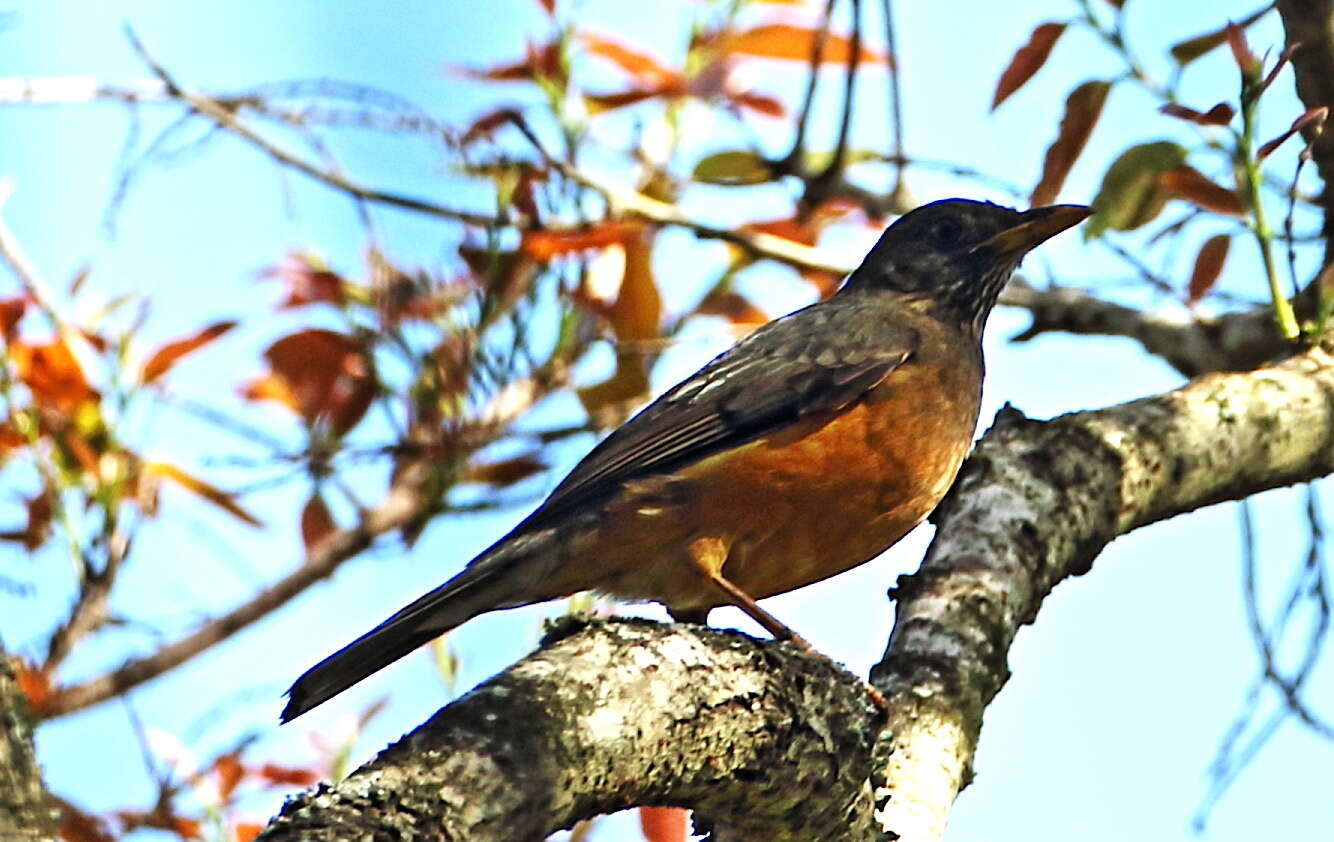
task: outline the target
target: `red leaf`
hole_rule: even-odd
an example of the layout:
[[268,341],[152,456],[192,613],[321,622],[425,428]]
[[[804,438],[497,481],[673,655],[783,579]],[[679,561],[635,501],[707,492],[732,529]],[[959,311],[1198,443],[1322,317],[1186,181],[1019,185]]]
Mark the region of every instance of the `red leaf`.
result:
[[522,235],[520,249],[526,255],[538,261],[548,261],[557,256],[606,246],[623,242],[642,226],[621,222],[606,222],[587,227],[575,229],[526,230]]
[[342,306],[346,301],[345,280],[331,270],[320,260],[311,255],[301,254],[287,255],[277,266],[261,271],[261,277],[272,277],[281,280],[287,287],[287,297],[279,306],[286,309],[322,302]]
[[1183,166],[1160,173],[1157,177],[1158,184],[1165,190],[1202,208],[1222,214],[1240,217],[1245,215],[1248,209],[1246,201],[1234,190],[1230,190],[1215,183],[1190,166]]
[[1294,121],[1288,130],[1262,145],[1257,152],[1257,158],[1262,161],[1279,146],[1296,133],[1309,126],[1312,126],[1312,135],[1317,136],[1322,133],[1325,120],[1327,119],[1329,109],[1325,105],[1310,109]]
[[1243,76],[1258,75],[1260,68],[1260,61],[1250,49],[1247,43],[1243,28],[1234,22],[1229,22],[1224,29],[1225,37],[1235,62]]
[[632,105],[659,97],[668,96],[680,96],[684,90],[675,86],[665,87],[637,88],[610,94],[593,94],[585,95],[585,100],[591,112],[596,114]]
[[520,118],[519,112],[511,107],[504,107],[484,114],[474,121],[463,134],[461,140],[465,144],[489,136],[499,128]]
[[337,526],[327,506],[319,494],[315,492],[303,507],[300,520],[300,530],[304,548],[309,553],[325,538],[337,530]]
[[273,399],[288,405],[309,423],[326,420],[336,432],[344,433],[357,423],[364,414],[375,394],[377,386],[367,368],[362,344],[359,340],[345,334],[323,329],[307,329],[278,340],[265,353],[272,370],[272,375],[251,383],[243,394],[250,399]]
[[1192,306],[1202,299],[1216,283],[1222,271],[1230,247],[1230,237],[1226,235],[1216,235],[1205,242],[1197,255],[1188,288],[1187,303]]
[[148,384],[157,380],[182,358],[218,338],[236,326],[237,321],[230,320],[212,324],[192,336],[166,344],[152,354],[144,365],[140,377],[142,384]]
[[6,342],[12,342],[16,336],[17,326],[26,311],[28,301],[24,296],[0,300],[0,334]]
[[561,59],[559,41],[553,41],[543,45],[528,44],[525,60],[488,69],[460,68],[450,68],[456,72],[469,77],[489,81],[533,81],[539,78],[561,79],[564,75]]
[[[814,29],[787,24],[775,23],[761,25],[745,31],[723,34],[716,42],[717,49],[724,54],[771,59],[810,62],[817,33]],[[822,63],[847,63],[851,56],[851,40],[845,36],[830,32],[826,34],[821,55]],[[861,44],[859,63],[888,63],[888,56]]]
[[67,801],[54,796],[53,801],[60,814],[60,822],[57,832],[58,838],[64,842],[115,842],[116,837],[111,832],[103,819],[83,811]]
[[1033,32],[1028,43],[1018,50],[1002,74],[998,82],[991,106],[993,110],[1031,78],[1046,62],[1057,40],[1066,28],[1064,23],[1049,23],[1038,26]]
[[639,814],[641,829],[647,842],[684,842],[687,838],[687,824],[690,811],[682,808],[666,807],[646,807],[639,807]]
[[1230,104],[1221,101],[1206,112],[1200,112],[1190,108],[1173,103],[1168,103],[1160,108],[1161,113],[1201,125],[1225,126],[1233,119],[1235,112]]
[[1056,198],[1064,182],[1094,129],[1111,87],[1109,83],[1102,81],[1088,81],[1074,89],[1068,97],[1057,137],[1049,147],[1044,158],[1042,177],[1031,195],[1030,202],[1034,206],[1051,204]]

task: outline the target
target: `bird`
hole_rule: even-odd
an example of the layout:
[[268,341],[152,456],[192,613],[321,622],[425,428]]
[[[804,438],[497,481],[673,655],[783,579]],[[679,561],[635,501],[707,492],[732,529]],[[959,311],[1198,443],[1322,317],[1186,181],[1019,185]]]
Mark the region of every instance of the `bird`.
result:
[[987,202],[950,198],[917,207],[895,220],[834,295],[758,328],[655,400],[595,446],[533,512],[456,575],[302,674],[289,689],[281,720],[286,723],[478,614],[594,591],[622,600],[661,602],[675,622],[705,623],[712,608],[735,604],[773,635],[809,645],[754,601],[827,578],[875,558],[927,517],[949,489],[972,443],[980,408],[984,368],[981,338],[989,314],[1024,254],[1091,215],[1083,205],[1053,205],[1022,211]]

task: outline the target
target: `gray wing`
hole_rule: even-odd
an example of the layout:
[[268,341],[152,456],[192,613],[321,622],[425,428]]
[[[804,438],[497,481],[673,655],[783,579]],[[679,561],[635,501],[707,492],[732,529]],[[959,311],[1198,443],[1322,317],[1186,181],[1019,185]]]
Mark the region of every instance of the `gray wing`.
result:
[[546,526],[552,517],[571,509],[605,501],[626,482],[670,471],[785,428],[810,414],[835,410],[852,403],[910,357],[919,342],[915,330],[885,319],[885,312],[834,299],[763,326],[656,400],[594,448],[515,532]]

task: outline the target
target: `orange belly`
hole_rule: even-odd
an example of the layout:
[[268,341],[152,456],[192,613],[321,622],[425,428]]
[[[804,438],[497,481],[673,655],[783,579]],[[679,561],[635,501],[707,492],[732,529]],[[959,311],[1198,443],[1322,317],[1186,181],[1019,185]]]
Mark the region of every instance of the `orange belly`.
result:
[[980,399],[980,364],[943,366],[908,363],[844,411],[811,417],[782,432],[708,458],[669,475],[631,484],[604,508],[599,528],[565,549],[580,559],[572,569],[597,567],[597,582],[569,582],[569,591],[590,587],[623,599],[656,601],[681,611],[724,605],[717,591],[700,576],[687,553],[690,543],[701,537],[719,538],[729,550],[722,574],[757,599],[785,592],[836,574],[874,558],[923,520],[947,491],[971,445]]

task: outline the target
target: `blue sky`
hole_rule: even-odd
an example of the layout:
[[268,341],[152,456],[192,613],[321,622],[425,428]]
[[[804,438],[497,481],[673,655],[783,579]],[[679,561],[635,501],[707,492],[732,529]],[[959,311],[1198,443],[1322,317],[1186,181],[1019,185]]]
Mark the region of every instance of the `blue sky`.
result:
[[[959,800],[947,839],[1183,840],[1206,785],[1206,769],[1254,674],[1256,659],[1242,612],[1236,510],[1220,506],[1118,539],[1085,577],[1061,585],[1010,653],[1013,677],[987,714],[974,783]],[[139,178],[109,232],[105,217],[129,120],[119,105],[0,107],[0,172],[15,188],[4,215],[47,277],[59,285],[91,261],[90,296],[142,293],[152,302],[148,346],[224,317],[241,317],[244,327],[173,373],[172,389],[241,412],[234,388],[259,371],[258,352],[301,319],[272,313],[278,290],[255,282],[255,273],[291,249],[313,249],[349,273],[359,269],[364,235],[351,204],[228,139],[217,140]],[[483,110],[485,89],[443,71],[446,65],[486,66],[514,58],[543,27],[530,2],[285,3],[167,4],[19,0],[0,52],[0,76],[89,76],[126,84],[147,78],[120,29],[128,21],[159,60],[186,84],[219,93],[277,80],[332,78],[380,86],[416,102],[446,122],[462,126]],[[274,725],[281,689],[304,668],[452,573],[524,513],[520,510],[435,523],[410,553],[392,547],[356,561],[278,614],[132,695],[135,710],[151,726],[179,735],[196,732],[203,753],[253,730],[264,752],[296,761],[311,755],[307,739],[389,692],[393,700],[360,745],[363,757],[419,722],[446,699],[426,653],[417,654],[283,730]],[[1026,186],[1034,183],[1068,89],[1115,71],[1115,63],[1085,34],[1058,43],[1050,66],[992,116],[986,111],[998,72],[1036,24],[1076,12],[1065,0],[1010,4],[960,1],[897,4],[908,152],[971,166]],[[294,515],[307,490],[298,483],[247,498],[270,522],[264,531],[246,530],[189,499],[169,498],[166,517],[148,529],[124,583],[121,608],[176,634],[295,565],[300,553]],[[1005,342],[1027,322],[1021,313],[999,310],[987,338],[989,369],[983,425],[1006,400],[1035,417],[1106,405],[1173,387],[1180,378],[1124,340],[1047,337],[1018,347]],[[1325,838],[1334,818],[1325,783],[1334,778],[1334,749],[1289,723],[1216,808],[1204,836],[1212,840]],[[914,569],[930,535],[922,529],[876,561],[836,579],[771,600],[768,607],[824,651],[863,675],[881,654],[892,616],[883,594],[898,574]],[[54,791],[95,809],[149,804],[152,792],[120,704],[110,703],[44,727],[38,745]],[[339,134],[336,143],[346,167],[365,183],[455,201],[439,150],[422,141]],[[2,549],[0,571],[32,581],[37,599],[0,595],[0,634],[8,648],[36,652],[72,591],[61,558]],[[1106,163],[1130,142],[1189,135],[1131,87],[1119,87],[1061,199],[1087,201]],[[1252,11],[1250,2],[1128,2],[1129,33],[1152,70],[1165,74],[1162,46]],[[455,634],[465,688],[523,655],[553,605],[477,618]],[[585,2],[578,18],[646,45],[665,58],[678,56],[692,4]],[[146,412],[136,422],[145,449],[221,477],[237,476],[217,461],[237,444],[170,414]],[[1270,605],[1305,548],[1293,492],[1265,495],[1258,510]],[[1049,245],[1026,269],[1124,297],[1125,269],[1069,235]],[[457,240],[437,223],[393,211],[376,211],[388,250],[404,262],[442,267]],[[717,247],[672,234],[654,260],[669,306],[686,307],[707,280],[682,271]],[[713,222],[782,215],[756,203],[785,201],[781,190],[740,194],[702,188],[686,207]],[[1224,50],[1193,65],[1183,89],[1187,103],[1205,107],[1233,92],[1235,76]],[[668,355],[653,379],[663,389],[727,343],[724,332],[700,327]],[[72,680],[153,645],[143,634],[116,632],[80,651],[64,676]],[[776,312],[803,304],[810,292],[782,270],[760,269],[744,280]],[[914,171],[908,184],[921,201],[957,194],[1007,198],[933,171]],[[1261,293],[1247,244],[1237,242],[1224,284],[1254,298]],[[1274,134],[1300,112],[1285,77],[1265,113]],[[768,90],[791,95],[800,73],[766,64],[756,72]],[[884,89],[874,74],[860,87],[859,114],[883,109]],[[852,264],[876,234],[865,230],[830,242]],[[1327,666],[1309,686],[1313,705],[1334,696],[1334,677]],[[867,118],[856,144],[884,148],[883,120]],[[1282,41],[1275,18],[1252,31],[1257,48]],[[175,115],[150,108],[141,112],[143,137]],[[698,154],[736,142],[704,127]],[[568,468],[590,439],[557,454]],[[1173,264],[1183,280],[1193,253],[1186,249]],[[259,415],[293,437],[280,414]],[[726,611],[714,623],[750,627]]]

